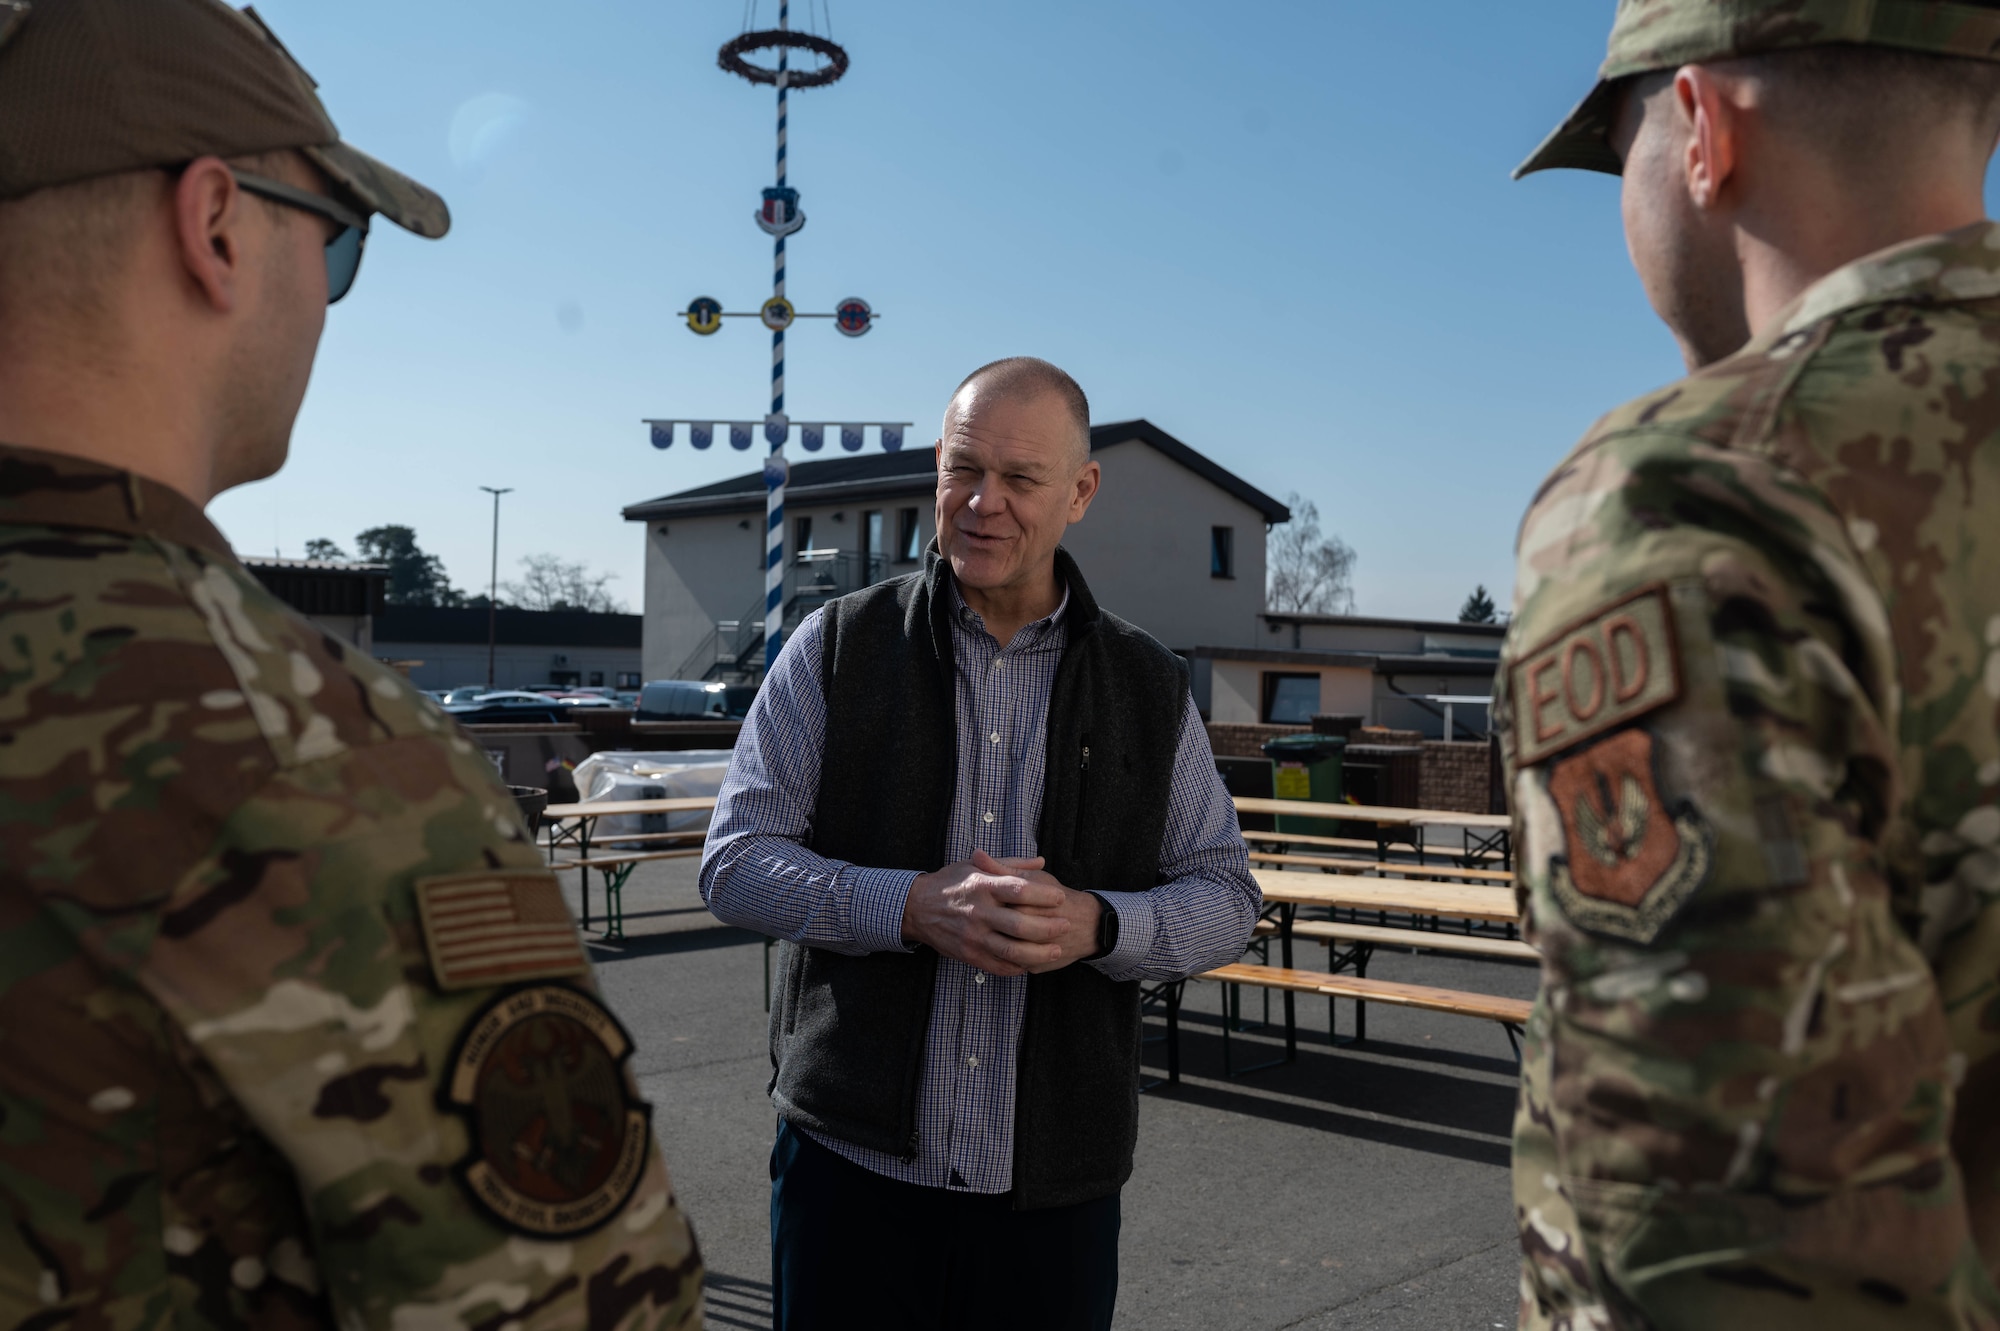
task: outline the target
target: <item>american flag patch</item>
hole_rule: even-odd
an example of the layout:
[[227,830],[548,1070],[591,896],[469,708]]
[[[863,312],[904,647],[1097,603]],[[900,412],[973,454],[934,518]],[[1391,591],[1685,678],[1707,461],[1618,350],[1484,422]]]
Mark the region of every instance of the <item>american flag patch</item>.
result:
[[446,991],[587,973],[589,966],[582,942],[555,878],[544,871],[522,870],[464,874],[419,880],[416,889],[422,926],[437,985]]

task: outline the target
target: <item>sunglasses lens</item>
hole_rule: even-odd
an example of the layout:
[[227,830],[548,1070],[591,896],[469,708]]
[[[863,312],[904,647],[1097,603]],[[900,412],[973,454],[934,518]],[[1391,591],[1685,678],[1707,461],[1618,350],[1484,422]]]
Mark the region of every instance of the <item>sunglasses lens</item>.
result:
[[362,228],[350,226],[344,228],[327,243],[325,252],[328,298],[329,305],[340,301],[351,288],[357,275],[363,251],[365,232]]

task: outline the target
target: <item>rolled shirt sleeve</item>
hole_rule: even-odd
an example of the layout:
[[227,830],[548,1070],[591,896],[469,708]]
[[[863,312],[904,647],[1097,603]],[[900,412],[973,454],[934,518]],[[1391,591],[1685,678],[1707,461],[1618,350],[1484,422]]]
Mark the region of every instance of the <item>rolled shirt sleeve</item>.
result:
[[1119,917],[1119,937],[1113,951],[1088,963],[1113,980],[1177,980],[1238,960],[1250,938],[1262,906],[1261,893],[1249,869],[1247,851],[1232,803],[1216,769],[1211,746],[1192,699],[1186,700],[1171,783],[1170,808],[1160,856],[1160,885],[1147,892],[1099,892]]
[[821,678],[821,612],[809,614],[785,646],[744,721],[718,801],[700,872],[700,891],[711,912],[721,920],[775,937],[848,955],[907,950],[901,934],[903,911],[916,871],[870,868],[817,855],[807,847],[820,778],[827,712]]

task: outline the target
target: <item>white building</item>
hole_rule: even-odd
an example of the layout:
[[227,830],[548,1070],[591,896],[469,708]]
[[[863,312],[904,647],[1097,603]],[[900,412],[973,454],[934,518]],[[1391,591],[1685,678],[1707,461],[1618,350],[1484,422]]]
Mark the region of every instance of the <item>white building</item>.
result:
[[[1432,738],[1474,739],[1484,736],[1489,726],[1488,704],[1504,632],[1503,626],[1342,615],[1264,613],[1257,646],[1201,645],[1190,652],[1193,696],[1205,719],[1222,724],[1300,724],[1321,713],[1360,715],[1368,724],[1420,731]],[[1452,719],[1451,735],[1444,734],[1447,712]]]
[[[1103,483],[1086,519],[1064,541],[1102,605],[1180,651],[1197,645],[1252,648],[1264,641],[1265,538],[1268,525],[1290,520],[1286,506],[1143,419],[1091,427],[1092,454],[1103,469]],[[643,670],[647,679],[754,674],[762,665],[765,491],[760,472],[629,506],[622,515],[646,528]],[[842,456],[793,464],[787,494],[786,622],[789,627],[831,597],[917,569],[934,532],[935,452],[921,447],[897,453]]]

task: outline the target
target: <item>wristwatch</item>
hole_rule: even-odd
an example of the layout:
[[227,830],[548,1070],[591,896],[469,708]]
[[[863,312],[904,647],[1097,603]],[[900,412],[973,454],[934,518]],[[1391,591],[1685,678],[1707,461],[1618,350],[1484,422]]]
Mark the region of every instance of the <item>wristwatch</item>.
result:
[[1098,900],[1101,909],[1097,929],[1097,950],[1084,960],[1096,960],[1108,955],[1116,948],[1119,934],[1119,920],[1115,909],[1100,893],[1089,893]]

